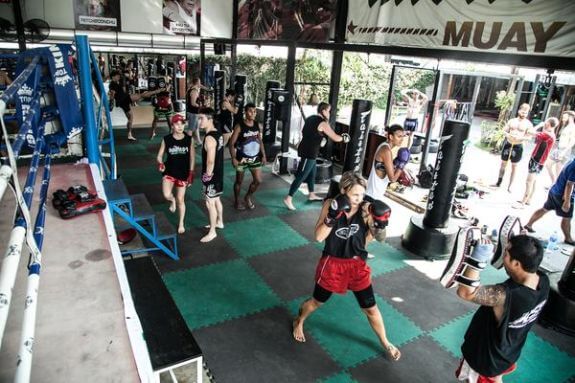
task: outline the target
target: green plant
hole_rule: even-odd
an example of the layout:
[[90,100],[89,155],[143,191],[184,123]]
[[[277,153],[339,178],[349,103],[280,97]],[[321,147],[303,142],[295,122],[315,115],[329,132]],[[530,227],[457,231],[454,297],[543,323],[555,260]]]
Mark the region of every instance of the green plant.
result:
[[480,143],[484,146],[491,149],[496,150],[500,148],[503,142],[505,137],[503,129],[497,123],[488,121],[482,121],[480,126],[481,130],[481,136]]
[[503,127],[510,116],[509,115],[513,106],[515,99],[515,94],[504,90],[496,92],[495,105],[500,110],[498,120],[498,125],[501,125]]

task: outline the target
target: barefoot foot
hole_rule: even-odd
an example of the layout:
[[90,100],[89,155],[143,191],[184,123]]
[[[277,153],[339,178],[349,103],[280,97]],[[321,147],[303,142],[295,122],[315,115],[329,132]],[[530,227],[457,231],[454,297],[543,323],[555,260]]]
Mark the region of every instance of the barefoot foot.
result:
[[169,211],[172,213],[174,213],[176,210],[176,202],[174,198],[170,203]]
[[293,336],[295,340],[302,343],[306,341],[303,330],[303,324],[299,319],[299,317],[295,319],[294,320],[292,324],[293,328]]
[[397,361],[400,359],[401,355],[401,353],[393,344],[389,343],[388,344],[385,348],[386,353],[388,357],[389,358],[393,361]]
[[206,243],[211,241],[217,237],[217,235],[214,230],[214,232],[212,233],[210,232],[200,239],[200,242]]
[[183,226],[179,226],[178,229],[178,234],[183,234],[185,231],[185,227]]
[[290,198],[289,200],[287,196],[283,201],[285,205],[288,209],[293,211],[296,210],[296,209],[293,204]]

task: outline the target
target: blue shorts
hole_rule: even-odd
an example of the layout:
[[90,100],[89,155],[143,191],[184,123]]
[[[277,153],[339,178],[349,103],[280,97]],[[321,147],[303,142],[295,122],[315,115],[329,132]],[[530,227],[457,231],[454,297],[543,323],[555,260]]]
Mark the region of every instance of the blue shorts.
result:
[[561,207],[563,203],[562,195],[556,195],[549,192],[548,197],[546,201],[542,207],[546,210],[555,210],[556,215],[565,218],[572,218],[574,208],[572,199],[571,203],[570,208],[568,212],[563,211]]

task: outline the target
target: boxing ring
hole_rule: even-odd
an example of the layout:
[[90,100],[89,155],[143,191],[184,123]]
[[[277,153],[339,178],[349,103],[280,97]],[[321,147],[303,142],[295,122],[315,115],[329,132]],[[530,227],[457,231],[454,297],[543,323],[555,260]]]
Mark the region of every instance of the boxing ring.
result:
[[[101,98],[92,97],[91,67],[98,65],[85,36],[78,36],[76,42],[80,72],[78,79],[67,59],[71,45],[60,45],[26,51],[18,57],[18,76],[0,97],[0,116],[3,140],[1,150],[3,160],[0,169],[0,241],[4,254],[0,271],[0,382],[12,379],[16,382],[45,381],[86,381],[87,377],[96,381],[154,381],[153,374],[140,322],[134,307],[109,208],[94,214],[87,214],[71,220],[62,220],[55,209],[46,205],[48,196],[57,189],[66,189],[71,185],[85,185],[105,200],[102,178],[115,178],[115,157],[111,132],[106,123],[109,119],[106,94],[100,90]],[[62,148],[82,132],[89,163],[71,163]],[[17,134],[10,134],[6,121],[18,121]],[[6,116],[7,106],[16,104],[16,117]],[[81,108],[77,84],[85,101]],[[27,251],[30,255],[27,263],[20,262]],[[107,154],[100,151],[107,145],[111,148]],[[24,161],[32,151],[29,167]],[[64,158],[58,165],[53,161]],[[100,73],[95,71],[101,85]]]

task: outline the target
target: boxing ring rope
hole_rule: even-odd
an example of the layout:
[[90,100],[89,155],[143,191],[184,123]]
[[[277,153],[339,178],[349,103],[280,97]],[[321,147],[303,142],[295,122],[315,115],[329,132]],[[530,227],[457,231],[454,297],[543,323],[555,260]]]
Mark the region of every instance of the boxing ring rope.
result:
[[[15,382],[28,383],[30,379],[32,364],[32,353],[35,331],[36,318],[41,265],[41,253],[31,254],[28,266],[28,274],[25,309],[19,348]],[[40,193],[39,209],[36,218],[34,229],[34,238],[39,249],[41,250],[44,237],[44,228],[46,213],[46,201],[50,179],[51,159],[51,155],[44,156],[44,170]],[[39,138],[43,141],[41,134]]]
[[[0,345],[1,347],[10,308],[13,287],[14,287],[21,256],[24,239],[26,238],[28,243],[30,238],[34,241],[30,223],[30,219],[28,209],[31,206],[38,167],[40,159],[40,155],[44,147],[44,141],[41,137],[37,142],[26,181],[23,194],[16,191],[17,198],[23,200],[23,203],[26,207],[26,214],[22,208],[16,217],[14,226],[11,232],[6,252],[2,261],[2,267],[0,273]],[[33,256],[39,257],[40,253],[36,245],[32,245],[37,248],[32,251]],[[43,123],[37,133],[44,135]],[[15,179],[11,186],[19,188],[17,179]],[[5,133],[5,127],[3,123],[3,129]],[[16,178],[16,172],[13,177]]]
[[[40,101],[44,90],[38,82],[40,65],[45,65],[43,55],[25,54],[19,60],[32,60],[0,97],[0,120],[8,162],[0,167],[0,201],[9,184],[15,195],[17,204],[14,224],[0,269],[0,348],[3,342],[14,287],[25,240],[30,250],[26,295],[15,377],[15,382],[29,382],[31,377],[39,282],[42,265],[42,256],[40,249],[43,243],[47,193],[51,176],[50,172],[53,146],[58,143],[51,133],[45,136],[45,125],[50,117],[41,118],[38,113],[45,113]],[[79,85],[82,95],[82,106],[85,123],[85,142],[93,180],[99,195],[105,195],[101,174],[105,178],[116,178],[116,164],[112,126],[107,97],[97,65],[86,36],[75,36],[78,50]],[[153,381],[153,372],[140,321],[133,303],[120,251],[115,241],[110,243],[124,306],[124,318],[138,373],[142,381]],[[4,116],[8,102],[19,96],[18,91],[27,83],[31,76],[35,76],[33,98],[15,137],[9,137]],[[27,140],[34,150],[24,189],[20,187],[16,162]],[[34,227],[31,222],[29,209],[32,204],[38,169],[42,155],[44,158],[44,171],[39,196],[40,201]],[[114,233],[114,226],[108,206],[102,215],[108,233]],[[110,145],[109,164],[105,162],[101,152],[103,145]],[[98,84],[92,84],[90,57],[96,74]],[[101,99],[93,92],[93,85],[99,86]],[[68,111],[55,105],[62,114]],[[106,128],[110,137],[104,137]],[[30,131],[36,136],[31,138]],[[107,124],[103,125],[104,116]]]
[[0,121],[8,155],[9,165],[3,165],[1,169],[0,186],[0,200],[3,196],[6,188],[9,184],[14,191],[17,201],[16,216],[0,272],[0,347],[5,332],[13,290],[21,257],[23,244],[25,239],[31,252],[30,257],[29,274],[23,322],[22,323],[21,341],[15,378],[15,382],[29,382],[30,378],[32,361],[32,352],[35,329],[37,301],[41,255],[40,249],[42,245],[45,219],[45,204],[50,178],[50,155],[45,155],[44,172],[40,196],[40,206],[33,233],[32,229],[29,208],[31,207],[40,159],[45,147],[44,133],[45,121],[40,121],[36,134],[33,155],[23,192],[20,188],[17,171],[17,159],[30,130],[33,131],[40,104],[40,92],[37,93],[30,104],[14,142],[11,145],[4,118],[7,103],[28,80],[31,75],[38,74],[39,57],[34,57],[29,64],[0,97]]

